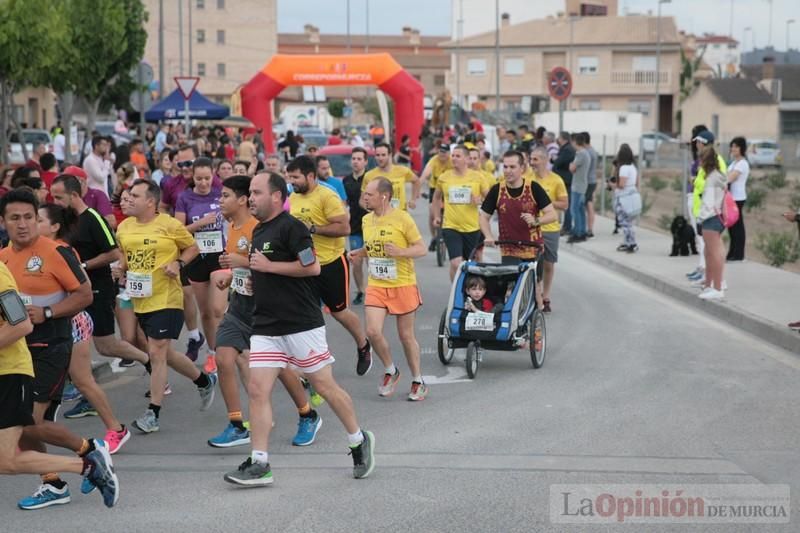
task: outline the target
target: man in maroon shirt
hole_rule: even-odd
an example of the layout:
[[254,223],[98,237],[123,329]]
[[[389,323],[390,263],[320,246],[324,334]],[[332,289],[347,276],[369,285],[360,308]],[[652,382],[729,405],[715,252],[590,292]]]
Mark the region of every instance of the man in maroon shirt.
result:
[[78,178],[81,184],[81,188],[83,196],[83,200],[86,206],[95,210],[104,217],[112,229],[116,229],[117,221],[113,214],[111,204],[107,195],[98,189],[89,188],[87,182],[87,173],[80,167],[72,165],[67,167],[63,173]]

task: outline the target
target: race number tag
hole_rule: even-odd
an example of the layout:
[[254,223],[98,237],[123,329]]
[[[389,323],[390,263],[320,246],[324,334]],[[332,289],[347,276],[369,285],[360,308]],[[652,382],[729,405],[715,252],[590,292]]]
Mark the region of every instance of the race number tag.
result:
[[199,232],[195,233],[195,240],[198,246],[200,253],[206,254],[207,253],[215,253],[223,251],[223,240],[221,231],[210,231],[206,232]]
[[369,272],[371,277],[378,280],[396,280],[398,277],[396,260],[391,258],[375,258],[369,257]]
[[450,204],[470,204],[472,201],[472,191],[471,187],[465,186],[458,187],[450,187],[448,190],[448,198]]
[[233,275],[232,279],[231,288],[237,293],[244,296],[253,296],[252,288],[250,286],[251,273],[250,269],[244,268],[235,268],[231,271]]
[[126,291],[128,295],[133,298],[144,298],[152,296],[152,273],[138,273],[129,271],[126,275]]
[[492,331],[494,328],[494,313],[478,312],[472,312],[467,314],[465,322],[465,329],[469,331]]
[[390,205],[392,208],[399,209],[400,207],[400,200],[397,198],[392,198],[390,201]]
[[20,298],[25,306],[29,306],[33,305],[32,302],[32,297],[29,295],[21,293],[19,293]]

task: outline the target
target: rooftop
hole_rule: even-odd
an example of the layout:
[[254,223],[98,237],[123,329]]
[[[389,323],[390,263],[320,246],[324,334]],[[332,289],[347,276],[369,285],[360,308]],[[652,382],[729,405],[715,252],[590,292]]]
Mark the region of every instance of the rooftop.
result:
[[770,94],[758,86],[754,80],[747,78],[713,78],[705,81],[705,85],[712,91],[723,104],[730,105],[767,105],[776,103]]
[[[772,78],[782,80],[782,96],[783,100],[800,100],[800,65],[771,65],[768,70],[773,70]],[[742,72],[749,78],[756,81],[764,80],[765,69],[762,65],[743,65],[741,68]]]
[[726,35],[705,34],[701,36],[695,36],[695,41],[699,44],[721,43],[725,43],[740,44],[737,40],[731,37]]

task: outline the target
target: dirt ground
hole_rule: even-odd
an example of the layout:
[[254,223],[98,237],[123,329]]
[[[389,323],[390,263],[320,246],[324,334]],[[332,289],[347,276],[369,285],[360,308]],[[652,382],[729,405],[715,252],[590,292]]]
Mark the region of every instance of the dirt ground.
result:
[[[746,243],[746,259],[767,264],[769,263],[756,246],[759,236],[772,232],[787,233],[797,240],[798,236],[797,225],[786,221],[782,215],[785,211],[795,211],[800,204],[800,170],[786,170],[785,175],[785,184],[781,186],[776,169],[759,169],[752,170],[747,186],[748,198],[763,196],[760,206],[744,207],[744,219],[747,238]],[[644,211],[639,224],[646,228],[669,234],[669,225],[676,214],[681,214],[682,199],[680,190],[682,175],[682,170],[676,169],[646,169],[643,173],[642,187]],[[784,264],[782,268],[789,271],[800,273],[800,261]],[[728,237],[723,235],[727,248]],[[664,250],[666,256],[670,250]]]

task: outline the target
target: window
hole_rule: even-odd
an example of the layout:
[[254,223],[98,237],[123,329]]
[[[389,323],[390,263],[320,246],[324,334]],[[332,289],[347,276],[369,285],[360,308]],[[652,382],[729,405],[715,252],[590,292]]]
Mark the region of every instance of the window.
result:
[[217,9],[220,10],[224,10],[225,8],[225,0],[217,0]]
[[633,56],[633,71],[656,71],[656,56]]
[[601,110],[601,105],[599,100],[585,99],[581,99],[579,106],[579,110]]
[[467,60],[467,71],[468,75],[472,75],[477,76],[486,74],[486,60],[481,58],[475,58]]
[[506,58],[504,61],[504,74],[508,76],[519,76],[524,74],[524,58]]
[[737,44],[735,43],[729,43],[728,45],[728,49],[735,49],[737,48]]
[[599,61],[597,57],[591,56],[586,56],[582,57],[578,56],[578,68],[579,74],[584,75],[597,75],[599,66]]
[[641,113],[645,116],[649,116],[651,109],[651,101],[647,100],[630,100],[628,104],[628,110],[631,112],[637,112]]
[[197,43],[204,43],[205,41],[205,30],[202,29],[198,29],[196,33],[196,39]]
[[218,63],[217,66],[217,77],[221,79],[224,79],[226,75],[226,67],[225,63]]
[[434,75],[434,85],[437,86],[444,86],[445,82],[445,75]]
[[206,64],[203,62],[199,62],[197,65],[197,72],[198,76],[205,76],[206,74]]
[[713,49],[718,49],[720,48],[720,44],[717,43],[713,45]]
[[196,0],[196,9],[205,9],[205,0]]
[[225,44],[225,30],[217,30],[217,44]]
[[782,125],[782,135],[800,135],[800,111],[783,111],[780,113]]

